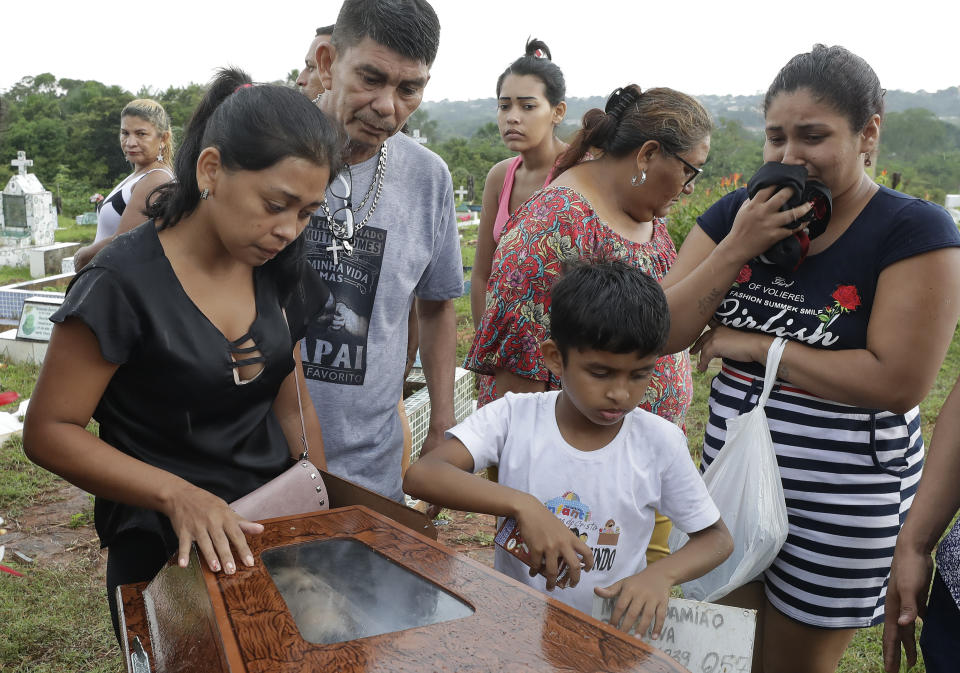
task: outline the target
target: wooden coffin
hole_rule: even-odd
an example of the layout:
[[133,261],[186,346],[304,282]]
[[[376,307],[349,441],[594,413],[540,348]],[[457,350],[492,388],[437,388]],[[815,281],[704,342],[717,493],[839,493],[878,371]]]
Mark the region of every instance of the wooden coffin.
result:
[[194,555],[187,569],[171,563],[149,584],[126,585],[118,588],[127,668],[130,673],[279,673],[395,671],[525,671],[682,673],[687,670],[657,650],[403,526],[363,506],[349,506],[324,512],[267,520],[262,535],[249,537],[256,566],[240,568],[233,576],[210,572]]

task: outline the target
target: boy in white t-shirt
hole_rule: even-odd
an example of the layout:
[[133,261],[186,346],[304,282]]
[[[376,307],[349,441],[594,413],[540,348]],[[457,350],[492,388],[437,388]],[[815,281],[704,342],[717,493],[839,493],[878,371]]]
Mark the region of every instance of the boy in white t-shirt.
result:
[[[531,568],[498,547],[495,568],[543,592],[555,589],[561,560],[569,567],[568,585],[553,596],[589,615],[594,593],[605,598],[617,597],[610,622],[625,632],[635,625],[642,634],[654,620],[654,635],[660,634],[671,586],[699,577],[722,563],[732,551],[732,540],[691,459],[683,433],[673,424],[638,408],[669,332],[669,309],[659,284],[636,268],[618,261],[572,267],[555,285],[551,294],[551,338],[541,345],[546,364],[562,381],[562,391],[508,395],[482,408],[447,433],[448,439],[408,469],[403,489],[415,497],[451,508],[514,518],[533,559]],[[660,511],[691,536],[687,546],[647,567],[644,554],[653,529],[655,509]],[[499,467],[499,484],[472,474],[490,466]],[[581,568],[590,574],[581,583]]]

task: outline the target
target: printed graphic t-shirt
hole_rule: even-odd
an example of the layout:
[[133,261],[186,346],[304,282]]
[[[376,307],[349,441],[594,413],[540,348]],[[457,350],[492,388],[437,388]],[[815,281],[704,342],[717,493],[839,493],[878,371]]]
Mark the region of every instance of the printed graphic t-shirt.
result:
[[[713,317],[723,324],[741,330],[758,331],[826,349],[861,349],[866,347],[867,330],[879,275],[884,268],[905,258],[944,247],[960,245],[960,235],[948,212],[934,204],[880,186],[879,190],[845,232],[824,251],[806,258],[796,271],[786,271],[777,266],[753,260],[745,265]],[[745,189],[740,189],[725,196],[698,218],[698,225],[718,244],[729,232],[738,210],[747,197]],[[763,377],[763,365],[756,363],[736,363],[736,367],[756,376]]]
[[[519,394],[511,393],[481,408],[446,434],[461,440],[473,457],[475,470],[499,466],[499,483],[534,495],[592,549],[596,566],[574,588],[556,589],[549,595],[590,615],[596,586],[605,587],[646,568],[645,552],[654,526],[655,509],[666,515],[685,533],[701,531],[721,517],[691,459],[682,430],[670,422],[638,408],[625,417],[620,431],[611,443],[597,451],[579,451],[564,440],[557,425],[555,408],[560,391]],[[546,582],[542,576],[529,577],[528,567],[498,546],[494,568],[544,593]]]
[[[402,133],[389,138],[382,192],[374,215],[357,233],[352,257],[339,250],[334,261],[332,235],[320,210],[312,217],[305,232],[308,262],[319,274],[333,294],[333,311],[321,314],[310,324],[301,348],[304,376],[321,423],[327,463],[330,471],[386,496],[401,501],[401,461],[403,437],[397,405],[401,398],[406,357],[408,318],[414,295],[425,300],[449,300],[463,295],[462,267],[450,175],[442,159]],[[376,186],[363,208],[357,209],[374,178],[379,154],[350,168],[356,223],[368,214]],[[344,204],[328,190],[327,199],[333,212]]]

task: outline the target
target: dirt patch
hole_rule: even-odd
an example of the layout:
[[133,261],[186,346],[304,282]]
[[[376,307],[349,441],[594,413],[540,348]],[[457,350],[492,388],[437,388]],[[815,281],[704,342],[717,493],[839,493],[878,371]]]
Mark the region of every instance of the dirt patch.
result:
[[68,565],[79,557],[85,557],[95,563],[100,574],[105,574],[106,554],[100,550],[99,540],[89,518],[82,515],[92,507],[88,494],[76,487],[68,484],[50,494],[39,504],[26,508],[20,516],[13,520],[7,520],[4,524],[8,532],[0,538],[0,543],[6,546],[7,558],[14,558],[14,552],[19,552],[33,559],[34,564],[53,565]]
[[496,530],[496,517],[490,515],[467,513],[456,511],[444,510],[442,517],[435,522],[438,534],[438,541],[488,566],[493,568],[494,550],[493,540]]

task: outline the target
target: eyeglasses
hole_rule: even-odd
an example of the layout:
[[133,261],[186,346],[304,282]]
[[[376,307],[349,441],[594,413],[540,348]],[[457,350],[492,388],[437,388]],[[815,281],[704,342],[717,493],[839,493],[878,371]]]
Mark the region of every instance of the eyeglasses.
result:
[[670,155],[682,162],[686,168],[690,170],[693,174],[686,181],[682,187],[685,188],[697,179],[703,171],[703,169],[694,166],[677,154],[668,150],[664,150],[665,153]]
[[342,201],[344,205],[328,214],[330,225],[337,238],[351,240],[354,234],[354,217],[351,199],[351,184],[341,172],[334,182],[329,185],[329,190],[332,196]]

